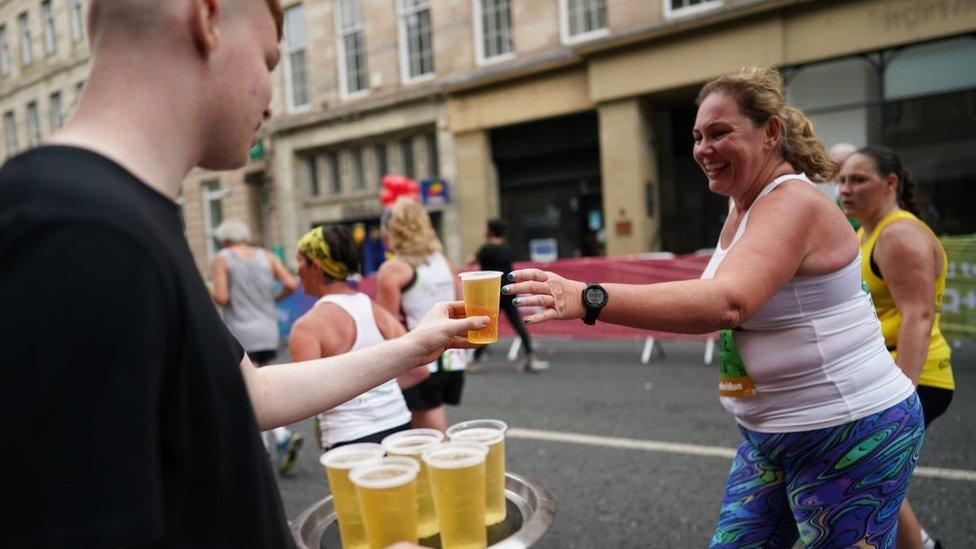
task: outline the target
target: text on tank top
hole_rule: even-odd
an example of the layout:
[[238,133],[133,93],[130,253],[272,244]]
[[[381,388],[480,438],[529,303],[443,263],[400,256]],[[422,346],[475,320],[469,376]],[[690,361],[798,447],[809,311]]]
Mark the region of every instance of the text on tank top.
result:
[[[730,332],[745,369],[755,385],[755,395],[743,398],[721,397],[722,403],[744,427],[763,432],[795,432],[837,426],[888,408],[911,395],[914,388],[893,362],[886,349],[869,295],[862,287],[859,257],[837,271],[819,276],[793,276],[754,315]],[[784,182],[798,179],[811,183],[804,174],[788,174],[776,178],[765,187],[744,215],[729,245],[725,248],[719,243],[701,278],[711,280],[727,255],[745,233],[752,207]]]

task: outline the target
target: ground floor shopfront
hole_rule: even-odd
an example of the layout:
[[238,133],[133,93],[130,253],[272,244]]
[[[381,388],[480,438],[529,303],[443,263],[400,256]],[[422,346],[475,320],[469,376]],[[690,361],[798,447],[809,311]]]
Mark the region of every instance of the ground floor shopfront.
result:
[[927,219],[940,234],[976,233],[976,199],[965,188],[976,180],[976,6],[972,2],[880,1],[785,3],[738,17],[720,14],[677,29],[661,27],[611,43],[596,43],[579,49],[579,55],[515,78],[470,83],[449,92],[450,125],[456,141],[462,249],[474,249],[482,237],[480,225],[466,221],[501,215],[513,222],[512,240],[519,258],[530,258],[534,242],[549,239],[556,243],[559,257],[629,254],[660,250],[682,253],[713,246],[728,206],[711,193],[691,154],[696,92],[705,81],[743,66],[779,66],[789,86],[789,101],[807,111],[824,143],[883,144],[900,152],[919,183]]

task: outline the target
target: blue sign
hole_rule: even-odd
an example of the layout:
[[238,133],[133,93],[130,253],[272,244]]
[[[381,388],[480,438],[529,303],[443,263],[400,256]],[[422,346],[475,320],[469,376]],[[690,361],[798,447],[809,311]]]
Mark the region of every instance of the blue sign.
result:
[[446,180],[438,178],[425,179],[421,183],[421,195],[423,204],[446,204],[450,203],[450,197],[449,184]]

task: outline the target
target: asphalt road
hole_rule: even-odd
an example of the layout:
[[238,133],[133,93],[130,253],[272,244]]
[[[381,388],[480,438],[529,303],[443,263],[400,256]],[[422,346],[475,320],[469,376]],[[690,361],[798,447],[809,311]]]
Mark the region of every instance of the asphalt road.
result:
[[[516,428],[735,449],[738,434],[733,420],[721,406],[716,395],[716,370],[702,365],[703,342],[671,342],[664,345],[666,357],[654,357],[650,366],[639,364],[640,342],[544,341],[540,355],[552,362],[552,369],[540,374],[518,374],[504,356],[507,346],[499,343],[477,373],[468,374],[462,406],[448,409],[450,422],[483,417],[501,419]],[[556,501],[556,521],[538,548],[642,547],[706,547],[714,526],[731,458],[706,452],[622,448],[522,437],[510,437],[507,443],[507,468],[547,487]],[[943,478],[944,473],[917,474],[909,494],[925,528],[949,548],[976,548],[976,425],[976,348],[971,346],[957,351],[954,357],[957,390],[949,410],[931,427],[919,466],[966,471],[960,479]],[[306,446],[293,473],[279,480],[287,515],[291,519],[329,493],[313,442]],[[311,422],[295,426],[312,442]]]

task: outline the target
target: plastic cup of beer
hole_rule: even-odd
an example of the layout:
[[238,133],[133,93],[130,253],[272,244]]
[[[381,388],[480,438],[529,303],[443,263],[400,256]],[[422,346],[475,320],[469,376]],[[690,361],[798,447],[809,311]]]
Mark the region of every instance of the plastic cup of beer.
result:
[[342,544],[345,549],[365,549],[369,547],[360,511],[360,507],[355,487],[349,479],[349,472],[356,466],[380,461],[386,451],[381,445],[372,443],[359,443],[343,446],[329,451],[321,456],[320,461],[325,470],[335,506]]
[[355,485],[367,539],[371,549],[381,549],[397,542],[405,541],[413,543],[418,542],[416,479],[420,469],[418,461],[410,457],[394,456],[382,458],[378,461],[356,466],[349,474],[350,481]]
[[402,431],[388,436],[382,440],[382,445],[390,456],[407,456],[418,460],[420,464],[420,470],[417,477],[418,531],[418,537],[422,539],[436,535],[439,531],[436,513],[433,502],[427,467],[420,457],[423,451],[435,447],[444,440],[444,435],[440,430],[419,428]]
[[447,430],[447,435],[451,441],[475,442],[486,445],[489,451],[486,461],[486,525],[493,525],[504,521],[506,517],[505,480],[505,434],[508,428],[507,424],[503,421],[490,419],[481,419],[462,422],[454,425]]
[[488,454],[488,447],[477,442],[445,442],[423,452],[422,459],[427,465],[440,531],[441,546],[445,549],[479,549],[487,546],[487,531],[485,527],[485,460]]
[[478,271],[460,273],[462,284],[466,316],[488,316],[490,320],[488,327],[478,330],[468,331],[468,342],[476,344],[488,344],[498,341],[498,320],[502,271]]

